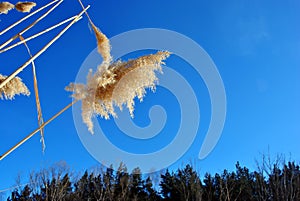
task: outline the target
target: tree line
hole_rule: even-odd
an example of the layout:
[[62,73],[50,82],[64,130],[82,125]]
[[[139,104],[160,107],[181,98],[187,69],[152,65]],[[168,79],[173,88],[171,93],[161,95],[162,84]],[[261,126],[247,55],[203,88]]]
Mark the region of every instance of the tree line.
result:
[[134,169],[131,173],[128,173],[125,165],[121,164],[118,170],[114,172],[113,168],[106,168],[96,172],[91,172],[85,171],[85,173],[77,176],[66,168],[61,166],[39,171],[30,175],[30,183],[20,188],[13,190],[6,201],[69,201],[74,200],[79,201],[83,200],[94,201],[197,201],[300,201],[300,173],[299,164],[292,162],[288,162],[281,164],[278,162],[269,163],[265,161],[254,171],[250,171],[247,167],[243,167],[237,162],[235,171],[229,171],[225,169],[223,172],[214,174],[207,173],[201,178],[195,169],[190,164],[175,171],[166,170],[158,175],[159,182],[156,185],[152,176],[143,175],[139,168]]

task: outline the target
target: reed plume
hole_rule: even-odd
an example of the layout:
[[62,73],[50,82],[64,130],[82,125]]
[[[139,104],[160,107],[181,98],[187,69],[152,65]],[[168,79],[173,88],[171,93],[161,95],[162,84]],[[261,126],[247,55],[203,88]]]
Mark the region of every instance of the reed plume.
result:
[[0,2],[0,14],[7,14],[8,12],[9,11],[14,8],[14,5],[8,2]]
[[[95,35],[97,42],[97,47],[98,53],[102,56],[104,63],[102,64],[107,64],[103,67],[106,67],[111,63],[112,59],[110,52],[111,52],[111,47],[109,39],[107,38],[105,34],[104,35],[96,25],[95,27],[95,25],[91,19],[87,11],[85,11],[85,13],[92,28],[95,34]],[[78,0],[82,8],[84,8],[84,6],[81,0]]]
[[83,121],[87,126],[89,131],[93,134],[93,124],[91,119],[95,115],[99,115],[107,120],[111,116],[116,117],[116,114],[114,110],[114,105],[122,109],[124,105],[128,108],[131,115],[133,118],[134,104],[134,98],[137,97],[141,102],[146,92],[145,88],[151,88],[154,92],[158,79],[155,73],[157,71],[162,72],[163,61],[171,54],[166,51],[160,51],[155,54],[146,55],[133,60],[125,61],[120,60],[112,63],[106,68],[103,63],[97,67],[97,71],[93,74],[91,69],[87,77],[87,85],[71,83],[65,90],[73,92],[73,98],[82,101],[82,115]]
[[[0,98],[3,99],[7,99],[11,100],[14,99],[15,95],[20,95],[20,94],[28,96],[30,95],[30,93],[27,87],[22,81],[22,79],[18,77],[14,77],[14,78],[1,88],[0,89]],[[7,76],[0,74],[0,83],[4,81],[5,80]]]
[[[99,115],[108,120],[110,116],[117,117],[113,107],[116,106],[122,109],[125,104],[133,118],[134,104],[134,98],[137,97],[141,102],[146,92],[145,88],[150,88],[154,91],[158,80],[155,71],[163,72],[161,66],[165,63],[162,61],[169,57],[170,53],[166,51],[160,51],[155,54],[146,55],[133,60],[125,61],[120,60],[112,63],[111,48],[109,39],[95,26],[86,10],[84,14],[86,14],[95,34],[97,41],[97,48],[104,61],[97,67],[97,71],[93,73],[91,68],[87,76],[87,83],[85,84],[69,83],[71,84],[64,89],[73,92],[72,97],[76,100],[82,100],[82,117],[83,121],[87,126],[89,131],[93,134],[93,128],[92,117],[95,115]],[[85,7],[80,0],[78,0],[83,9]]]
[[112,60],[111,53],[110,55],[111,47],[110,42],[108,38],[99,30],[99,28],[94,25],[92,21],[90,21],[92,27],[96,37],[97,43],[98,52],[102,55],[103,59],[103,62],[104,60],[105,64],[109,64]]
[[37,5],[36,4],[35,2],[17,2],[19,3],[15,4],[15,8],[17,11],[25,13],[26,12],[30,12],[33,7]]
[[[40,128],[44,123],[42,112],[39,95],[38,84],[36,72],[36,68],[35,63],[34,61],[30,62],[32,63],[33,79],[34,87],[35,98],[37,111],[38,119],[38,124]],[[41,128],[40,131],[41,137],[40,141],[42,144],[42,149],[44,153],[44,151],[46,146],[45,145],[44,132],[44,128]],[[22,35],[19,35],[20,41],[23,41],[24,43],[24,45],[30,57],[32,58],[32,55],[30,49],[27,44],[25,40]]]

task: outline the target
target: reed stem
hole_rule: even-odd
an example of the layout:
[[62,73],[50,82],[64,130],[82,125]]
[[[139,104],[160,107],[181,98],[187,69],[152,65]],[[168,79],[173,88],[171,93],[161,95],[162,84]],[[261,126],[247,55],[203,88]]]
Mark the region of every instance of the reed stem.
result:
[[50,9],[44,14],[28,26],[20,32],[18,33],[14,36],[5,42],[0,46],[0,49],[2,49],[14,40],[20,36],[18,35],[22,35],[34,26],[40,21],[44,18],[50,13],[58,6],[64,1],[62,0],[59,1],[59,2]]
[[55,0],[42,7],[27,15],[13,24],[8,27],[2,31],[1,30],[0,35],[2,35],[8,31],[22,22],[35,14],[39,12],[48,7],[54,3],[55,3],[60,0]]
[[75,100],[69,104],[53,116],[48,120],[42,124],[42,125],[33,131],[23,139],[7,151],[2,155],[0,156],[0,160],[2,160],[12,152],[28,140],[32,137],[42,129],[48,124],[59,116],[69,108],[77,102],[79,101],[77,100]]
[[78,16],[74,16],[72,17],[71,17],[57,24],[53,25],[53,26],[46,29],[38,33],[27,38],[22,41],[20,41],[2,50],[0,50],[0,53],[2,53],[7,51],[17,46],[35,38],[52,30],[72,20]]
[[6,85],[6,84],[23,70],[34,60],[38,57],[44,52],[58,39],[75,23],[79,20],[81,19],[81,17],[83,14],[90,6],[87,6],[84,10],[80,12],[74,20],[70,23],[57,35],[48,43],[37,53],[27,61],[20,67],[10,75],[4,80],[0,84],[0,88],[1,88]]

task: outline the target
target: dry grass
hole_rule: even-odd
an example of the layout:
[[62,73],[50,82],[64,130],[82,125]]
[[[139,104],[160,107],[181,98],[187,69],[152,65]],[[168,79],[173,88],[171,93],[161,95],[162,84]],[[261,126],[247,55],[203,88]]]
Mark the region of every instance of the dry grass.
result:
[[[146,92],[145,88],[149,88],[154,91],[158,80],[155,71],[163,72],[161,66],[165,63],[162,61],[169,57],[170,53],[166,51],[162,51],[152,54],[140,57],[137,59],[126,61],[119,61],[112,63],[112,57],[110,53],[111,49],[110,42],[106,36],[95,26],[87,12],[85,12],[96,36],[98,52],[100,53],[103,59],[102,64],[98,66],[97,71],[94,73],[90,70],[87,77],[87,83],[83,84],[71,83],[65,90],[73,92],[72,97],[82,101],[82,115],[83,121],[87,126],[89,131],[93,134],[93,128],[92,117],[95,115],[99,115],[107,119],[111,116],[116,117],[116,114],[114,110],[114,105],[122,109],[124,105],[128,108],[131,115],[133,118],[134,104],[134,98],[137,97],[141,102]],[[83,9],[85,7],[80,0],[78,0]]]
[[[38,119],[38,124],[40,128],[44,123],[42,112],[39,95],[38,84],[36,73],[36,70],[35,63],[36,62],[32,61],[32,65],[33,79],[34,86],[35,98],[37,111]],[[42,144],[42,149],[44,153],[45,147],[44,132],[44,128],[41,128],[40,131],[41,135],[41,139],[40,140]],[[19,39],[20,37],[20,41],[23,41],[27,51],[30,57],[32,58],[32,55],[30,49],[27,44],[24,38],[20,34]]]
[[110,54],[111,48],[109,39],[100,31],[98,27],[97,27],[90,21],[96,37],[97,43],[98,52],[101,54],[105,63],[108,64],[112,61],[112,58]]
[[[23,70],[31,63],[33,67],[34,85],[36,102],[37,106],[38,114],[38,119],[39,127],[32,132],[2,155],[0,155],[0,160],[4,159],[7,156],[12,152],[37,133],[41,131],[42,136],[41,140],[43,144],[43,130],[45,126],[51,122],[78,101],[74,101],[68,105],[58,112],[48,120],[44,122],[42,118],[41,111],[40,103],[38,93],[37,82],[35,68],[34,60],[38,57],[44,52],[59,38],[75,23],[81,19],[83,14],[90,6],[88,6],[81,11],[78,15],[75,16],[70,19],[66,20],[58,25],[52,27],[58,26],[68,21],[73,20],[62,30],[52,39],[40,50],[34,55],[31,54],[29,49],[26,43],[26,39],[23,38],[22,35],[24,33],[35,25],[39,21],[46,16],[60,4],[63,0],[59,0],[57,4],[30,25],[22,31],[17,34],[1,46],[0,50],[1,49],[18,37],[26,47],[31,58],[27,61],[10,75],[8,76],[4,76],[0,74],[0,99],[13,99],[15,95],[21,94],[28,95],[30,94],[29,90],[19,77],[16,77],[18,73],[19,73]],[[10,26],[1,32],[0,35],[4,33],[23,21],[32,15],[30,14]],[[53,2],[57,2],[58,0],[54,0],[54,1],[39,9],[32,13],[36,13],[41,10],[52,4]],[[46,29],[48,30],[53,29],[52,28]]]
[[[60,0],[57,4],[22,31],[0,46],[1,49],[20,36],[22,42],[28,49],[31,58],[9,76],[4,76],[0,74],[0,99],[13,99],[15,95],[29,95],[30,93],[27,87],[17,75],[31,63],[33,66],[35,92],[37,105],[38,115],[39,127],[18,143],[2,155],[0,159],[1,160],[29,139],[38,132],[41,131],[43,141],[43,128],[78,101],[82,100],[82,114],[83,122],[88,126],[88,130],[93,134],[93,128],[92,117],[97,114],[107,119],[111,116],[115,117],[116,115],[114,108],[116,106],[122,109],[123,105],[127,107],[132,117],[134,110],[134,98],[136,97],[142,101],[148,87],[154,91],[158,80],[155,72],[162,72],[163,61],[171,54],[166,51],[160,51],[155,54],[146,55],[133,60],[125,61],[120,60],[112,63],[111,48],[109,39],[93,24],[86,11],[89,7],[84,8],[82,12],[75,17],[71,23],[67,26],[40,50],[34,55],[31,54],[25,40],[21,35],[31,28],[58,6],[63,1]],[[34,60],[38,57],[45,51],[66,31],[76,22],[81,19],[81,15],[85,12],[96,36],[98,50],[104,61],[100,64],[95,72],[90,71],[88,75],[86,84],[71,83],[65,90],[73,92],[74,101],[65,107],[47,121],[43,123],[38,93],[36,74],[35,73]],[[29,12],[36,4],[32,2],[20,2],[16,4],[16,9],[22,12]],[[1,32],[2,34],[27,18],[23,18]],[[1,12],[5,13],[4,8]]]
[[54,29],[65,24],[66,23],[71,21],[75,19],[78,16],[74,16],[72,17],[71,17],[52,26],[48,28],[33,35],[23,39],[18,42],[14,43],[14,44],[2,49],[0,49],[0,54],[12,49],[17,46],[23,44],[44,34],[49,32]]
[[33,7],[37,5],[36,4],[35,2],[17,2],[19,3],[15,4],[15,8],[17,11],[25,13],[26,12],[30,12]]
[[[22,71],[33,61],[37,58],[44,52],[57,40],[75,23],[79,21],[82,17],[81,17],[83,14],[90,6],[88,6],[82,11],[62,30],[52,39],[40,50],[27,61],[21,66],[11,74],[1,83],[0,84],[0,88],[2,88],[4,86],[12,79],[16,76]],[[9,40],[2,45],[1,45],[0,49],[8,44],[12,41],[17,37],[18,37],[35,25],[38,21],[45,17],[63,1],[61,0],[54,6],[39,18],[25,29],[17,34]]]
[[93,115],[99,115],[107,120],[111,116],[116,117],[116,114],[114,110],[114,105],[122,109],[124,105],[128,108],[131,115],[133,118],[134,104],[134,98],[137,97],[141,102],[146,92],[146,87],[154,90],[158,80],[155,71],[163,72],[161,66],[165,63],[163,62],[171,53],[164,51],[165,52],[160,51],[155,54],[152,54],[140,57],[134,60],[130,60],[126,62],[120,61],[110,64],[108,68],[105,68],[104,64],[100,65],[94,75],[90,69],[87,79],[87,85],[71,83],[65,90],[73,92],[73,97],[77,100],[82,100],[82,115],[83,121],[87,126],[89,131],[93,134],[93,124],[91,119]]
[[60,0],[54,0],[36,10],[33,12],[25,16],[9,26],[0,32],[0,35],[2,35],[11,29],[27,19],[43,10],[53,4],[59,1]]
[[[97,42],[97,46],[99,54],[102,56],[104,62],[103,65],[106,64],[105,67],[109,67],[107,66],[112,62],[112,58],[110,53],[111,51],[111,47],[109,39],[107,38],[105,34],[103,34],[97,26],[95,26],[89,15],[87,11],[85,13],[91,25],[96,37]],[[81,0],[78,0],[83,9],[84,9],[84,6]]]
[[14,5],[8,2],[0,2],[0,14],[7,14],[9,10],[13,9],[14,7]]
[[[20,95],[20,94],[29,96],[30,94],[29,90],[28,89],[24,83],[23,83],[21,78],[17,77],[15,77],[7,83],[4,87],[0,88],[0,98],[3,99],[7,99],[11,100],[14,99],[15,95]],[[0,74],[0,83],[4,81],[7,76],[4,76]]]
[[33,7],[37,5],[36,4],[35,2],[19,2],[14,5],[8,2],[0,2],[0,14],[7,14],[9,10],[10,10],[15,8],[17,11],[22,12],[30,12]]

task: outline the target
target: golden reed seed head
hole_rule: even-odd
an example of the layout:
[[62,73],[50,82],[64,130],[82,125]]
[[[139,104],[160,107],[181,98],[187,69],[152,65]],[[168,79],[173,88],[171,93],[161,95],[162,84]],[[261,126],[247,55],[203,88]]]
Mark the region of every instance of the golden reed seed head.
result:
[[[14,99],[15,95],[20,95],[20,94],[29,96],[30,94],[29,90],[28,89],[24,83],[23,83],[21,78],[17,77],[15,77],[7,83],[4,87],[0,88],[0,98],[3,99],[7,99],[11,100]],[[5,78],[8,76],[4,76],[0,74],[0,83],[5,80]]]
[[15,5],[16,10],[20,11],[18,12],[24,12],[22,13],[29,12],[30,12],[33,7],[37,5],[36,4],[35,2],[19,2],[16,4]]
[[0,14],[7,14],[8,12],[9,11],[14,8],[14,5],[8,2],[0,2]]
[[137,97],[141,102],[146,92],[147,87],[154,90],[158,80],[155,71],[162,72],[162,65],[165,63],[162,61],[169,57],[170,53],[166,51],[159,51],[158,53],[139,57],[139,58],[125,62],[121,61],[117,61],[111,64],[106,69],[103,63],[99,65],[97,70],[94,74],[90,71],[87,78],[87,85],[71,83],[66,89],[68,91],[72,91],[75,99],[82,101],[82,115],[83,121],[87,126],[89,131],[93,133],[92,115],[99,115],[107,120],[111,116],[115,117],[114,105],[121,109],[124,105],[128,108],[131,115],[133,118],[134,104],[134,98]]
[[170,56],[170,53],[166,51],[160,51],[155,54],[146,55],[126,62],[120,60],[113,63],[113,60],[111,54],[111,47],[109,39],[98,29],[87,15],[96,37],[97,43],[97,47],[99,54],[103,57],[103,62],[99,65],[94,73],[90,70],[87,76],[87,84],[82,84],[72,83],[64,89],[73,92],[72,97],[82,101],[82,117],[83,121],[87,126],[89,131],[93,134],[93,128],[92,117],[95,115],[99,115],[107,119],[111,116],[116,117],[116,114],[114,110],[114,105],[122,109],[123,105],[126,105],[132,117],[133,117],[134,105],[134,98],[137,97],[141,102],[146,92],[145,88],[150,88],[154,91],[158,80],[156,76],[155,71],[163,72],[161,67],[164,63],[163,60]]
[[110,64],[112,60],[111,53],[110,55],[111,48],[109,39],[92,23],[91,25],[95,33],[96,38],[97,42],[98,53],[99,52],[102,56],[105,63],[106,61],[106,64]]

